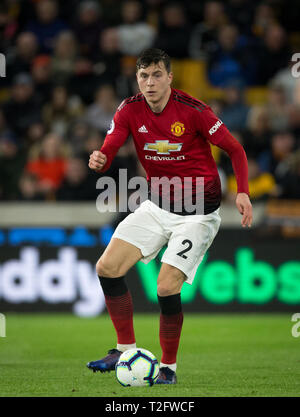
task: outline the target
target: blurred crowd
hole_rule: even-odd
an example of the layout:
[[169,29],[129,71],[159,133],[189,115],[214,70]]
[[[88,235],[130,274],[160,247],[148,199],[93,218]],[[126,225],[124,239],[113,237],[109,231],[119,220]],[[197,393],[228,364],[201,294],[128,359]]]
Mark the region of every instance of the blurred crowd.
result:
[[[96,183],[98,175],[89,170],[87,165],[90,152],[101,147],[117,106],[124,98],[136,94],[135,65],[136,56],[144,49],[152,46],[162,48],[174,59],[204,60],[207,65],[207,78],[212,86],[224,89],[224,99],[213,100],[208,103],[245,148],[249,162],[249,181],[252,200],[257,201],[271,197],[290,199],[300,198],[300,79],[292,75],[292,55],[300,50],[300,9],[298,0],[289,0],[288,7],[284,0],[206,0],[173,1],[161,0],[3,0],[0,5],[0,52],[6,57],[6,76],[0,78],[0,199],[29,201],[42,200],[94,200],[98,194]],[[125,167],[129,170],[128,177],[143,174],[130,137],[106,174],[113,176],[118,182],[118,170]],[[222,183],[224,199],[231,201],[235,196],[236,185],[230,161],[226,155],[215,150],[214,155],[218,165]],[[254,86],[268,86],[268,98],[265,104],[249,105],[245,99],[245,90]]]

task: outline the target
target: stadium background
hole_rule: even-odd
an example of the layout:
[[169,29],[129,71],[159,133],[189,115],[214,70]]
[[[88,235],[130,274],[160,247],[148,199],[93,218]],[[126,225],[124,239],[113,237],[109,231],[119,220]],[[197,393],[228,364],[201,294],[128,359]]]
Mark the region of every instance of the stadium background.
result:
[[[283,0],[255,1],[245,0],[172,2],[161,0],[129,1],[104,0],[100,1],[5,0],[0,7],[0,49],[6,60],[6,76],[0,79],[0,312],[5,313],[15,311],[70,311],[81,316],[97,316],[105,310],[94,266],[122,215],[97,212],[95,202],[99,191],[95,186],[98,176],[89,170],[87,164],[89,153],[101,146],[115,110],[123,98],[136,93],[135,70],[135,56],[146,47],[155,46],[165,49],[172,58],[175,86],[208,103],[244,146],[248,157],[251,198],[254,206],[254,224],[251,230],[241,230],[239,216],[234,205],[235,184],[229,159],[216,148],[212,148],[222,181],[223,197],[221,230],[198,273],[194,286],[183,289],[184,311],[203,312],[282,311],[297,312],[300,304],[300,78],[292,74],[292,55],[300,50],[300,9],[297,1],[289,1],[288,9]],[[159,261],[153,261],[146,268],[140,264],[129,272],[127,281],[133,292],[136,311],[147,312],[157,311],[155,284]],[[129,138],[106,174],[118,181],[118,169],[127,168],[129,177],[143,174]]]

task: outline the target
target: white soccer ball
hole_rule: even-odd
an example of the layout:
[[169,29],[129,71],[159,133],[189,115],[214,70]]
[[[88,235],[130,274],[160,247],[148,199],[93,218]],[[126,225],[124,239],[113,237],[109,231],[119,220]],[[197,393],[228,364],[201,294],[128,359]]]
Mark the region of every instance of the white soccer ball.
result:
[[159,365],[157,360],[155,356],[149,351],[145,349],[141,348],[135,348],[126,351],[122,353],[116,366],[116,377],[119,383],[124,386],[151,386],[154,384],[159,372]]

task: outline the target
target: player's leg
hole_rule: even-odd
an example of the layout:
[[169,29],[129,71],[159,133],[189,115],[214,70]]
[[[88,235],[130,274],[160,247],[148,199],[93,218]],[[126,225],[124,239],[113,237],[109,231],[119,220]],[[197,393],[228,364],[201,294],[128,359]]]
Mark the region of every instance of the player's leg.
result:
[[96,267],[99,278],[105,297],[107,308],[117,333],[117,349],[111,350],[107,356],[101,360],[88,363],[89,369],[104,371],[112,370],[121,352],[135,346],[135,339],[133,327],[133,309],[131,297],[125,282],[124,276],[127,272],[137,261],[141,260],[146,263],[155,257],[161,248],[167,242],[167,238],[163,235],[163,229],[159,222],[154,218],[149,207],[149,202],[145,201],[135,212],[130,214],[119,224],[114,233],[110,243],[97,263]]
[[161,269],[158,277],[157,288],[158,299],[161,311],[160,318],[159,337],[162,350],[162,356],[160,366],[160,371],[157,383],[165,384],[166,383],[176,383],[176,359],[180,338],[183,321],[183,315],[181,303],[181,289],[185,279],[185,275],[182,271],[175,267],[166,263],[162,263]]
[[117,334],[117,344],[116,348],[109,351],[107,356],[97,361],[92,361],[87,364],[88,368],[94,371],[106,372],[114,369],[122,351],[136,347],[133,323],[133,307],[131,295],[127,287],[124,276],[127,272],[142,256],[141,250],[133,245],[123,240],[116,238],[112,238],[109,244],[96,264],[96,269],[104,295],[107,309]]
[[[183,319],[180,297],[180,293],[183,282],[192,283],[198,267],[212,242],[219,228],[220,222],[220,218],[217,211],[204,216],[190,216],[182,218],[178,216],[177,220],[172,221],[172,233],[169,240],[167,248],[162,257],[162,266],[158,288],[159,290],[158,294],[162,312],[161,315],[160,338],[163,354],[161,363],[162,369],[170,370],[164,374],[166,381],[161,377],[157,383],[175,383],[171,381],[177,378],[173,375],[176,369],[176,354],[178,349]],[[168,365],[165,369],[163,364]],[[164,264],[168,265],[168,269]]]
[[96,265],[96,269],[105,298],[107,309],[117,334],[117,349],[120,351],[135,347],[135,339],[133,325],[133,307],[131,295],[127,287],[125,280],[125,275],[129,269],[139,261],[142,257],[141,250],[132,244],[117,238],[112,238],[109,244],[100,258]]

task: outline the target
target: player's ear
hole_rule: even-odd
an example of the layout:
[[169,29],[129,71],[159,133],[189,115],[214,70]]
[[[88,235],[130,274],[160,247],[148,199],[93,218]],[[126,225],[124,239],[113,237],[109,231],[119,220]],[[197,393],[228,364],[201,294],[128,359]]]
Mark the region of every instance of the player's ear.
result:
[[169,84],[171,84],[173,80],[173,72],[170,72],[168,75],[169,80]]

